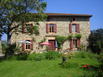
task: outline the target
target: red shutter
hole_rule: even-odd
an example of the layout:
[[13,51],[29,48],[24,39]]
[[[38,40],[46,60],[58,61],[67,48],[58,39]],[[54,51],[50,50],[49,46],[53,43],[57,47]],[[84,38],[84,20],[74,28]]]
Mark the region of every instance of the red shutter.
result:
[[78,23],[76,26],[76,32],[79,33],[80,33],[80,27]]
[[70,49],[73,49],[73,39],[71,39],[70,42]]
[[55,24],[54,28],[54,32],[57,33],[57,25]]
[[72,24],[69,24],[69,32],[72,33]]
[[31,44],[30,45],[31,50],[33,50],[33,40],[30,40]]
[[25,49],[25,45],[26,44],[22,43],[22,51],[26,50]]
[[48,33],[49,29],[47,28],[49,28],[47,23],[46,25],[46,33]]
[[26,32],[25,31],[25,26],[26,25],[22,24],[22,33]]
[[80,45],[80,39],[77,39],[77,46],[79,49]]

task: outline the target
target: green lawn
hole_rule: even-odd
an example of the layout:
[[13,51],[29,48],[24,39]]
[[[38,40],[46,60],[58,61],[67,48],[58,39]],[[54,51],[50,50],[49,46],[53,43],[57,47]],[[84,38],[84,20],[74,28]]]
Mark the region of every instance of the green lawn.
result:
[[[64,68],[59,65],[59,63],[62,61],[59,59],[55,59],[57,60],[50,60],[34,61],[19,61],[13,60],[11,61],[7,60],[9,61],[4,61],[0,62],[0,77],[81,77],[79,76],[83,74],[83,70],[79,68],[81,67],[68,68]],[[76,59],[72,61],[76,62],[80,61],[79,62],[81,61],[77,59],[76,61]],[[81,60],[85,62],[87,61],[85,60]]]
[[[91,75],[93,74],[91,73],[95,71],[88,70],[84,70],[80,67],[84,64],[89,64],[95,66],[97,66],[99,64],[94,54],[87,52],[80,52],[78,53],[77,53],[73,55],[72,54],[72,58],[67,60],[67,62],[63,65],[65,66],[60,65],[61,61],[61,58],[56,58],[55,60],[51,60],[43,59],[41,61],[31,60],[27,60],[23,61],[23,60],[10,59],[3,61],[0,62],[0,77],[84,77],[84,75],[84,74],[89,76],[85,76],[86,77],[94,77],[89,75],[92,74]],[[33,58],[34,58],[32,54],[31,56]],[[40,53],[38,56],[40,57]]]

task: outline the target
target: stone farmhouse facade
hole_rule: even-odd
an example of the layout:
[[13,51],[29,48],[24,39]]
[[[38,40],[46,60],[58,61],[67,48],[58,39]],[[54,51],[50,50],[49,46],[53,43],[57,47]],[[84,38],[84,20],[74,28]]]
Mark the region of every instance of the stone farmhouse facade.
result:
[[[83,14],[70,14],[54,13],[46,13],[47,15],[48,16],[46,21],[39,22],[38,29],[39,27],[38,31],[39,29],[39,34],[37,35],[34,34],[30,35],[29,33],[25,32],[27,27],[29,26],[29,27],[36,24],[34,23],[36,22],[29,22],[23,25],[16,30],[17,31],[13,33],[11,39],[11,43],[15,43],[18,44],[18,41],[26,40],[30,42],[31,43],[25,43],[19,44],[19,45],[22,50],[22,51],[35,52],[41,52],[45,51],[47,47],[49,48],[47,49],[54,50],[58,51],[58,47],[57,43],[58,44],[56,40],[56,36],[67,36],[72,34],[73,35],[77,34],[81,34],[81,38],[79,39],[73,38],[69,40],[67,40],[63,43],[61,51],[68,49],[69,50],[76,50],[82,45],[84,45],[86,47],[88,44],[87,40],[90,33],[90,20],[89,22],[91,15]],[[50,46],[42,46],[39,44],[42,42],[49,42],[50,44]],[[21,28],[22,32],[19,31]]]

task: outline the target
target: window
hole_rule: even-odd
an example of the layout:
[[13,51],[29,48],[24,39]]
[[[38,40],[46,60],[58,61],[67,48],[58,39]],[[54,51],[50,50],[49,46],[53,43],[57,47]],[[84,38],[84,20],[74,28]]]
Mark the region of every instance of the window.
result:
[[77,19],[73,18],[72,17],[72,21],[75,21]]
[[46,32],[49,33],[47,32],[52,33],[56,33],[57,32],[57,28],[56,24],[47,24],[46,27]]
[[23,27],[23,32],[31,32],[33,30],[31,30],[33,26],[33,24],[24,24]]
[[72,32],[76,32],[76,24],[72,24]]
[[81,47],[80,46],[80,39],[71,39],[70,42],[70,49],[77,48]]
[[77,48],[77,39],[75,39],[74,38],[73,43],[74,48]]
[[49,32],[54,32],[55,24],[49,24]]
[[31,42],[29,41],[31,40],[25,40],[29,42],[30,42],[30,43],[26,43],[26,47],[24,48],[28,49],[31,49]]
[[79,24],[69,24],[69,32],[72,33],[73,32],[80,33],[80,28]]

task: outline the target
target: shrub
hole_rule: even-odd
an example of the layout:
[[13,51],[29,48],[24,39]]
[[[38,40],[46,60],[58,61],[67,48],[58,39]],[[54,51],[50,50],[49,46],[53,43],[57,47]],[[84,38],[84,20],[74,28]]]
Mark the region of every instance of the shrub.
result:
[[77,58],[91,58],[89,59],[93,58],[96,58],[97,56],[97,55],[93,53],[88,51],[89,52],[85,51],[78,51],[77,54],[76,52],[74,57]]
[[28,56],[28,60],[34,60],[39,61],[45,58],[45,57],[44,53],[40,53],[36,54],[37,53],[33,54],[29,54]]
[[92,71],[84,71],[82,76],[80,77],[98,77],[96,74],[96,72]]
[[17,56],[17,60],[27,60],[28,54],[23,52],[21,54],[20,52]]
[[51,59],[55,59],[59,57],[60,57],[60,53],[58,52],[53,51],[49,51],[45,53],[45,58],[51,60]]

